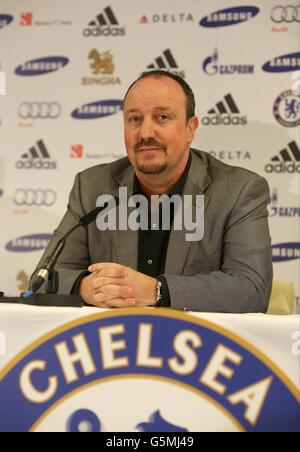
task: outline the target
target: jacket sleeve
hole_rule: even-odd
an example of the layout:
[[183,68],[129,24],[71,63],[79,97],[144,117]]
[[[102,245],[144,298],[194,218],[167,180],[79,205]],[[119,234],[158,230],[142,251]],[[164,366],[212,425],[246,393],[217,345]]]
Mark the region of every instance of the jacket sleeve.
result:
[[[88,245],[88,233],[86,227],[80,227],[68,238],[64,249],[58,260],[55,268],[58,273],[59,281],[59,294],[71,294],[74,286],[80,277],[80,275],[85,273],[90,263]],[[70,194],[67,211],[58,227],[54,232],[51,240],[36,269],[31,278],[31,280],[48,256],[52,253],[59,239],[78,222],[80,218],[86,214],[82,205],[81,197],[80,174],[78,174],[75,179],[74,185]],[[45,284],[38,292],[45,293],[46,289]]]
[[272,287],[272,250],[268,224],[268,214],[267,205],[269,194],[269,188],[267,182],[259,176],[255,175],[245,182],[239,194],[225,226],[222,247],[222,262],[220,270],[205,274],[198,274],[194,276],[186,276],[164,275],[168,284],[172,308],[183,309],[205,312],[245,313],[256,312],[266,312]]

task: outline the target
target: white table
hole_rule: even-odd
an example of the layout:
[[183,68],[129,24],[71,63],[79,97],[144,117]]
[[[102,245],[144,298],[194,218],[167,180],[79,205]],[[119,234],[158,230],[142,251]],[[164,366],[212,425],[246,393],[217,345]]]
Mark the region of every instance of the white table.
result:
[[183,431],[245,431],[300,430],[299,390],[300,386],[300,316],[270,316],[259,314],[235,315],[231,314],[191,313],[159,309],[103,310],[92,308],[50,308],[2,304],[0,310],[0,430],[67,431],[90,429],[100,431],[147,431],[172,430]]

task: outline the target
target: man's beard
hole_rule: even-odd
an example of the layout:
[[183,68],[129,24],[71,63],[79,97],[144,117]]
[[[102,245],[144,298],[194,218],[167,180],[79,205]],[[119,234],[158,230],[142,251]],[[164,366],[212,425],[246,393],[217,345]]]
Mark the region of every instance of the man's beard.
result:
[[150,139],[146,140],[142,140],[138,143],[136,144],[135,148],[135,152],[137,152],[137,156],[136,161],[137,168],[141,173],[149,175],[153,175],[160,174],[166,170],[167,166],[167,162],[165,161],[158,162],[156,163],[152,163],[151,161],[147,162],[139,162],[139,157],[138,153],[140,148],[147,147],[152,147],[152,146],[160,149],[166,153],[166,147],[161,144],[156,142],[155,140],[150,138]]
[[142,163],[137,162],[137,169],[142,173],[148,175],[155,175],[160,174],[165,171],[167,167],[167,163],[166,162],[152,163],[149,162],[148,164],[144,162]]

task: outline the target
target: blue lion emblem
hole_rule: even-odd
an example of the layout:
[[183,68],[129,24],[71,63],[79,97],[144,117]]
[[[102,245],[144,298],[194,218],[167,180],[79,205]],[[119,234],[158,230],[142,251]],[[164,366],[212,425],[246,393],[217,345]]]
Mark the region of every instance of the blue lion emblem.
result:
[[285,113],[287,118],[296,118],[299,111],[299,107],[300,103],[295,99],[293,99],[290,101],[289,102],[286,98],[285,103]]
[[136,426],[136,428],[140,430],[142,432],[170,432],[175,433],[184,432],[188,432],[187,428],[176,426],[174,425],[165,420],[161,415],[159,410],[158,410],[152,414],[148,422],[141,423]]

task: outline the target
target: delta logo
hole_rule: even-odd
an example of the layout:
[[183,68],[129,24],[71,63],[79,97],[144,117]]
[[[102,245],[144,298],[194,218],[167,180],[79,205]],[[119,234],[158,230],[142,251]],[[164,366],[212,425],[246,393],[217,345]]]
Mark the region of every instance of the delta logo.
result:
[[140,18],[139,23],[143,25],[146,24],[157,24],[166,23],[171,24],[169,23],[176,24],[181,23],[194,22],[194,18],[192,14],[190,13],[174,13],[170,14],[154,14],[151,16],[144,15]]
[[213,28],[229,26],[238,24],[243,23],[257,16],[260,11],[259,8],[252,6],[242,6],[238,7],[233,7],[221,10],[214,12],[200,20],[199,25],[203,27],[209,28]]
[[72,112],[71,115],[74,119],[83,120],[101,119],[107,117],[118,114],[123,111],[123,100],[112,99],[110,100],[105,100],[88,103],[83,105]]
[[38,251],[46,249],[52,237],[52,234],[39,233],[41,234],[37,234],[19,237],[13,240],[6,244],[5,249],[10,252],[21,253],[31,252]]
[[68,58],[60,56],[52,56],[40,58],[26,62],[16,68],[15,74],[21,76],[35,76],[42,75],[54,72],[59,70],[66,66],[69,62]]
[[221,101],[217,102],[215,106],[208,111],[206,116],[201,119],[201,123],[205,126],[213,126],[222,125],[226,126],[230,125],[234,126],[247,125],[247,116],[241,114],[239,109],[232,95],[230,93],[226,95]]
[[98,85],[114,85],[121,84],[121,80],[120,77],[114,75],[115,67],[113,54],[109,51],[100,52],[94,48],[88,54],[88,58],[91,72],[94,75],[86,77],[82,77],[81,81],[81,85],[85,86]]
[[300,257],[300,242],[292,242],[288,243],[284,243],[276,244],[272,246],[272,261],[276,263],[281,262],[287,262],[293,260],[299,259]]
[[271,73],[282,73],[300,70],[300,52],[296,52],[289,54],[283,55],[276,57],[269,61],[264,64],[262,68],[263,71]]
[[[34,432],[51,431],[79,432],[124,431],[160,432],[241,431],[256,432],[299,431],[299,389],[271,359],[237,335],[214,323],[185,314],[167,310],[124,309],[113,312],[100,312],[65,324],[43,336],[28,346],[0,372],[0,431]],[[119,416],[114,416],[117,405]]]
[[13,20],[13,16],[6,14],[0,14],[0,30],[11,23]]
[[93,19],[83,31],[83,37],[112,37],[125,36],[126,32],[126,28],[120,25],[116,16],[112,8],[108,6],[99,14]]

